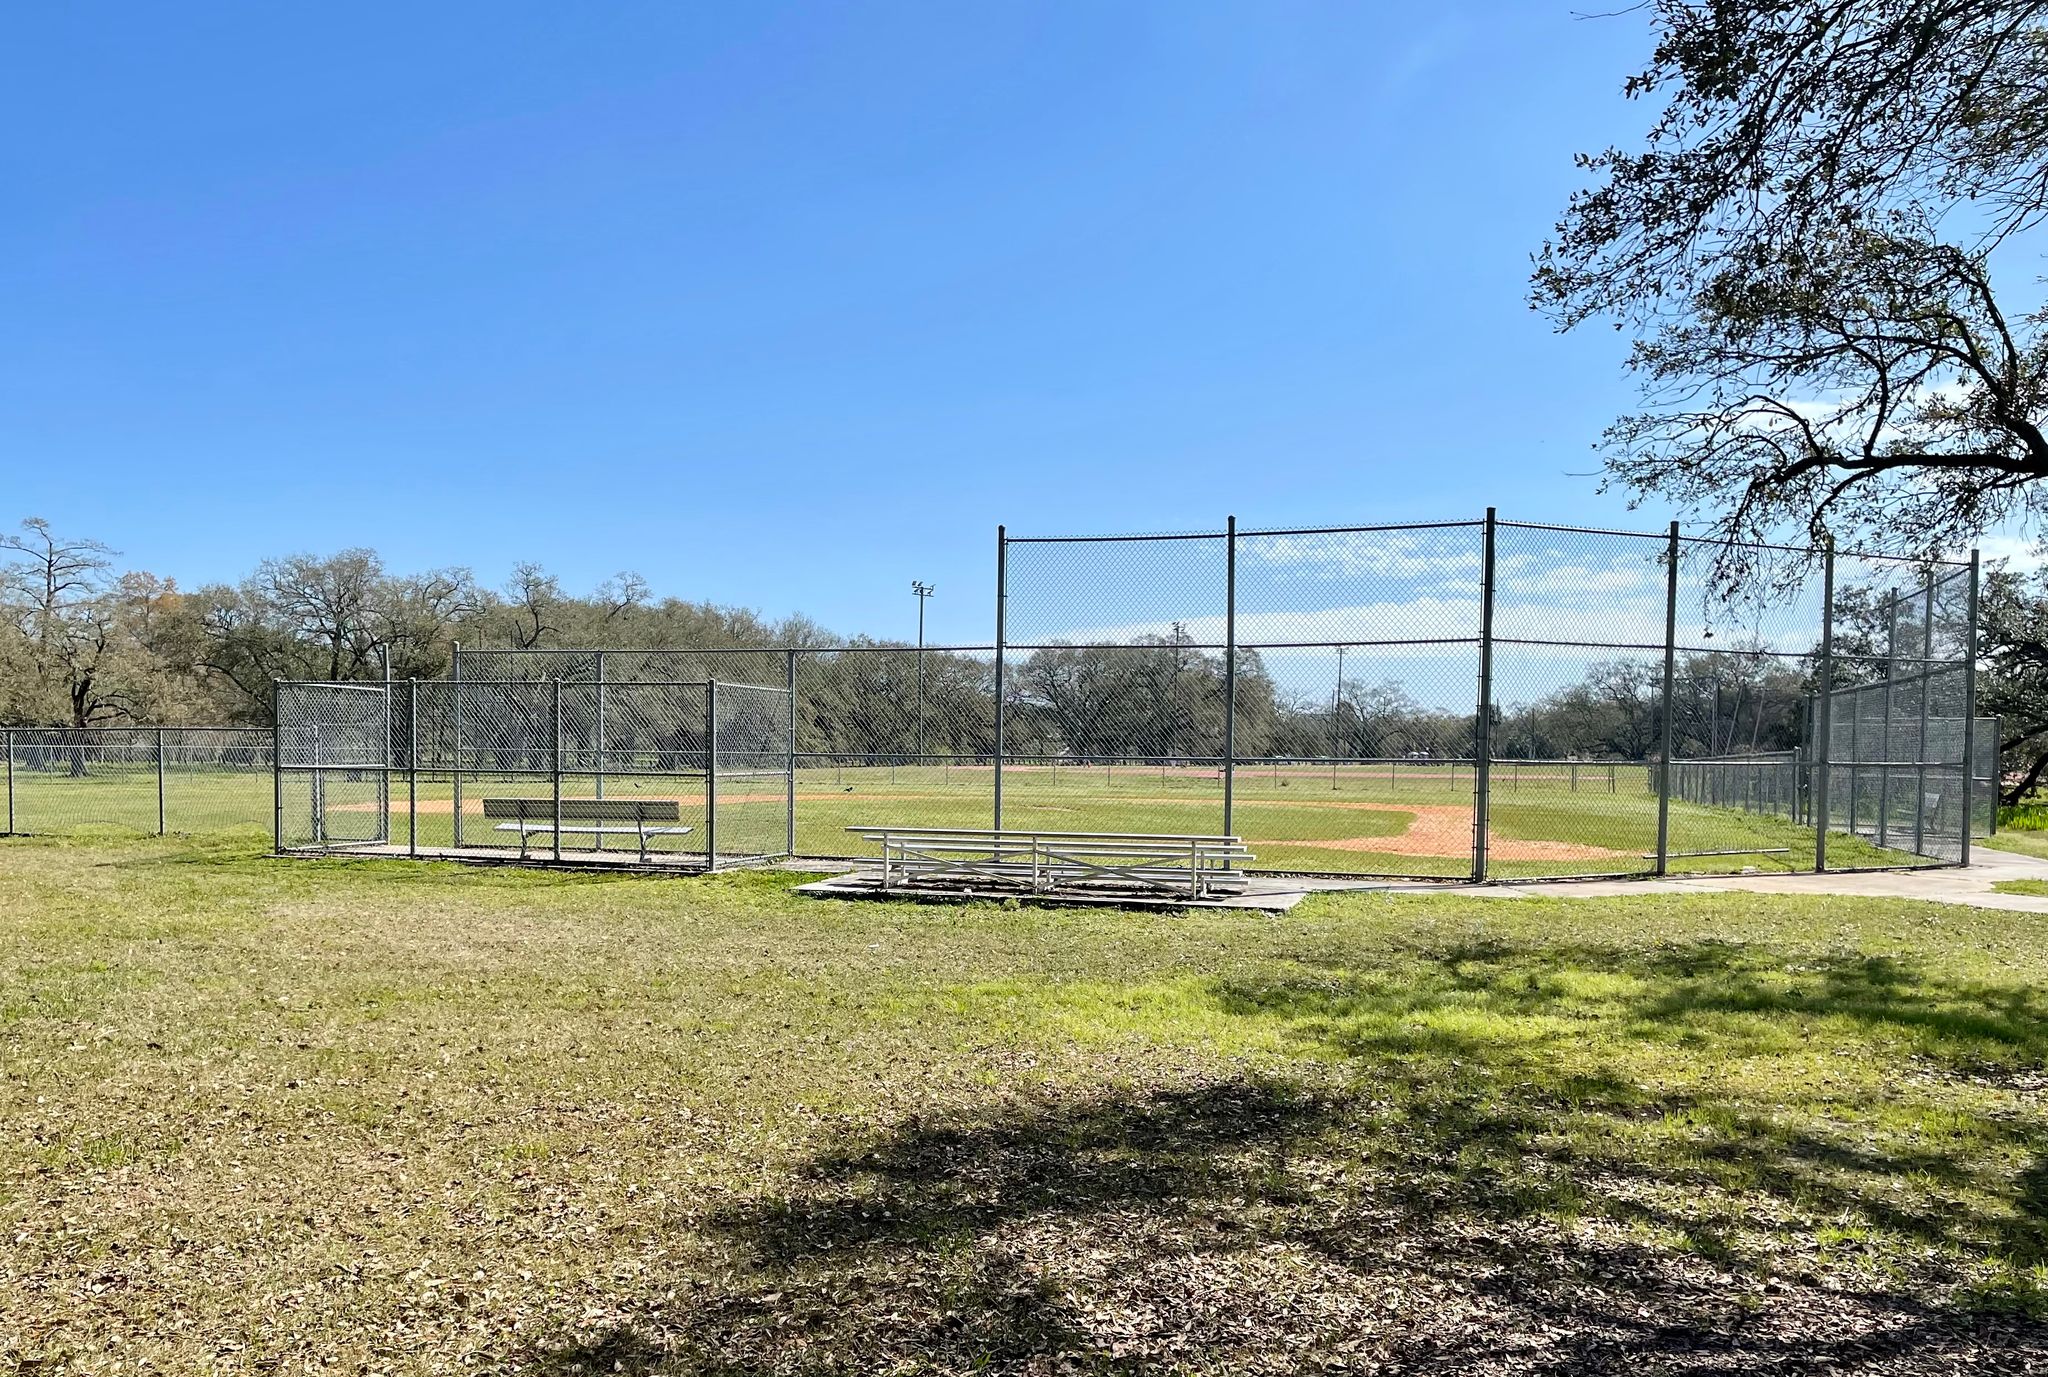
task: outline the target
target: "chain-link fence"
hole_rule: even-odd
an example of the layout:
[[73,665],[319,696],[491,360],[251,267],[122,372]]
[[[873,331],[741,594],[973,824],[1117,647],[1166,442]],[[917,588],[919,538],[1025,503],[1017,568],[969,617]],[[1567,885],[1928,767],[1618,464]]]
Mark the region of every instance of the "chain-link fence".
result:
[[1936,570],[1923,579],[1865,580],[1866,596],[1859,601],[1861,635],[1832,659],[1833,671],[1817,704],[1817,727],[1827,738],[1825,793],[1831,831],[1853,836],[1886,852],[1903,851],[1920,860],[1958,862],[1966,857],[1971,825],[1977,816],[1978,740],[1986,725],[1974,719],[1975,585],[1969,570]]
[[[1233,831],[1250,843],[1262,867],[1301,871],[1488,878],[1928,864],[1966,859],[1970,817],[1995,816],[1995,777],[1972,720],[1975,566],[1724,545],[1682,537],[1499,521],[1439,525],[1081,538],[1002,537],[997,776],[991,802],[998,826],[1051,826],[1053,815],[1083,830]],[[1870,649],[1874,609],[1899,604],[1906,586],[1924,587],[1932,645]],[[1141,758],[1156,774],[1146,797],[1134,799],[1102,762]],[[1899,750],[1922,704],[1930,725]],[[1838,702],[1848,727],[1821,721]]]
[[[404,818],[416,840],[439,847],[520,844],[483,800],[553,799],[557,753],[570,810],[663,787],[691,841],[664,844],[704,854],[743,834],[745,854],[853,855],[849,826],[882,824],[1241,834],[1272,870],[1453,878],[1949,863],[1996,818],[1996,728],[1973,717],[1974,566],[1741,547],[1685,537],[1501,521],[1072,538],[999,536],[998,634],[990,645],[459,649],[450,680],[393,687],[389,774],[413,768],[428,796]],[[149,829],[157,825],[153,737],[148,730],[73,740],[16,733],[23,830],[46,830],[65,816]],[[750,746],[723,768],[711,745],[705,686],[714,681],[775,689],[784,715],[779,802]],[[262,817],[256,789],[232,794],[229,759],[261,760],[268,733],[244,733],[247,751],[220,744],[214,814],[231,821]],[[169,826],[200,802],[202,745],[183,774],[175,734],[163,767]],[[361,781],[343,777],[324,786],[359,821]],[[707,816],[712,795],[762,816]]]
[[528,681],[553,679],[604,686],[706,674],[756,684],[780,684],[791,692],[795,715],[795,852],[823,857],[849,854],[848,825],[900,822],[907,806],[927,825],[987,826],[993,776],[994,646],[905,646],[862,643],[825,648],[643,649],[457,648],[453,679]]
[[73,833],[101,828],[157,833],[188,833],[269,827],[272,810],[272,732],[262,728],[182,727],[96,727],[92,728],[0,728],[0,832],[27,834]]
[[[1080,537],[999,537],[999,607],[995,645],[756,650],[463,650],[461,673],[513,679],[557,676],[603,681],[742,666],[759,682],[774,663],[797,697],[796,851],[821,857],[849,854],[849,824],[989,825],[1089,831],[1236,832],[1253,844],[1262,867],[1288,871],[1489,878],[1943,862],[1959,849],[1872,825],[1865,787],[1901,761],[1830,761],[1853,797],[1817,825],[1819,686],[1857,682],[1882,590],[1927,581],[1926,565],[1844,556],[1836,599],[1820,552],[1728,546],[1684,537],[1488,520],[1442,524]],[[1995,813],[1995,768],[1971,775],[1971,811],[1987,826]],[[1933,566],[1944,588],[1967,589],[1970,566]],[[1941,731],[1911,768],[1940,777]],[[1966,630],[1971,609],[1949,598],[1949,622]]]
[[276,843],[280,850],[366,850],[374,853],[495,859],[598,860],[712,870],[790,854],[795,780],[791,754],[792,700],[786,686],[717,682],[567,682],[557,679],[470,679],[388,684],[280,684],[277,691]]

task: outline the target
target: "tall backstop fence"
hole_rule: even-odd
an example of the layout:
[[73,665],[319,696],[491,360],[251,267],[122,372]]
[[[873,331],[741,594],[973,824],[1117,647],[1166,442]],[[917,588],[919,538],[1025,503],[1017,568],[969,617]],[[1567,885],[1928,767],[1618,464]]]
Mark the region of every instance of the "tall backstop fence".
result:
[[792,699],[786,686],[715,681],[615,683],[468,679],[369,684],[287,682],[276,687],[274,834],[279,851],[366,851],[377,854],[559,860],[596,857],[713,870],[786,856],[792,851],[795,780],[790,744]]
[[1140,777],[1118,790],[1133,821],[1242,834],[1266,867],[1424,877],[1529,878],[1747,868],[1816,869],[1966,862],[1973,817],[1990,818],[1996,781],[1974,711],[1977,563],[1923,562],[1764,546],[1736,547],[1686,537],[1503,521],[1491,513],[1478,522],[1354,527],[1075,537],[998,536],[996,767],[990,808],[997,826],[1047,826],[1106,759],[1137,765]]

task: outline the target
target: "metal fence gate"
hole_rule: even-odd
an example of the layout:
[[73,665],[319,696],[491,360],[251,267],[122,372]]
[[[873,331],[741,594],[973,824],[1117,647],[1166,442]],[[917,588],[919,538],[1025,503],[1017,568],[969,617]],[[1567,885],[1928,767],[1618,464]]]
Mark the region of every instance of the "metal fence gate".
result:
[[331,850],[378,847],[389,840],[392,707],[388,686],[380,684],[278,683],[274,690],[275,722],[275,836],[279,849],[309,848]]

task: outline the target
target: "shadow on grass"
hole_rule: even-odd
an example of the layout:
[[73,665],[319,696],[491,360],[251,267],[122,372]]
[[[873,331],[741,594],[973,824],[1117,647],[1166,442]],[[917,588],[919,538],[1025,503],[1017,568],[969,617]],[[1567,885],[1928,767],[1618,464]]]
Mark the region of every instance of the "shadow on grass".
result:
[[[771,1194],[710,1209],[701,1232],[714,1263],[616,1306],[627,1318],[533,1357],[541,1372],[689,1373],[903,1371],[1078,1372],[2015,1372],[2048,1370],[2048,1332],[2027,1314],[1964,1305],[1960,1260],[2000,1255],[2021,1271],[2048,1258],[2048,1157],[2032,1122],[1973,1121],[1967,1148],[1776,1112],[1732,1091],[1651,1086],[1564,1049],[1599,1036],[1687,1050],[1695,1037],[1742,1056],[1835,1019],[1950,1077],[2033,1063],[2048,1045],[2048,1014],[2032,989],[1946,985],[1882,958],[1795,964],[1714,942],[1633,954],[1465,946],[1399,976],[1299,967],[1283,978],[1214,982],[1207,997],[1230,1017],[1270,1021],[1350,1065],[1312,1090],[1288,1081],[1237,1079],[1078,1099],[1013,1098],[983,1112],[908,1119],[818,1152]],[[1886,1251],[1830,1260],[1818,1241],[1823,1225],[1853,1250],[1878,1237]],[[2016,1180],[1990,1163],[2027,1161]]]

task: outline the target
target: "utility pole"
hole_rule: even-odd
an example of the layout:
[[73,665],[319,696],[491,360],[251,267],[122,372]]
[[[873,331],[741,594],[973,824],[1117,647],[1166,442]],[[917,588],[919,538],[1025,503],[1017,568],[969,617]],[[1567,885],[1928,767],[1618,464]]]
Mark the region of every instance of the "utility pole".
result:
[[916,665],[916,719],[915,728],[916,764],[921,767],[924,763],[925,747],[924,675],[923,670],[926,602],[934,592],[934,586],[914,579],[912,585],[918,608],[918,627]]

